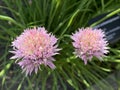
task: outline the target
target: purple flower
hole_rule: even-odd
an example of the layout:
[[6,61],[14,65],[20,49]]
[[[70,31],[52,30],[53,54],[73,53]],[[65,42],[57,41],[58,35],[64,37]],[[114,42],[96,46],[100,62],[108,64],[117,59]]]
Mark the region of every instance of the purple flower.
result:
[[41,64],[44,64],[46,67],[47,65],[52,69],[56,68],[55,67],[55,64],[54,66],[53,61],[55,61],[53,57],[55,55],[59,53],[57,52],[61,49],[58,49],[56,44],[57,42],[57,38],[51,34],[46,31],[44,27],[40,27],[38,28],[28,29],[24,30],[24,32],[12,42],[13,50],[14,51],[9,51],[14,54],[14,56],[10,58],[12,59],[16,59],[20,61],[18,63],[26,74],[27,75],[32,75],[30,74],[34,71],[36,73],[38,72],[38,68],[39,69]]
[[108,43],[107,42],[105,37],[104,39],[105,35],[104,32],[100,29],[94,29],[94,30],[91,28],[83,28],[81,29],[71,36],[71,38],[72,38],[74,42],[73,43],[74,49],[75,47],[75,55],[76,53],[77,57],[81,58],[84,62],[86,65],[87,63],[87,61],[92,59],[93,57],[94,56],[101,60],[102,60],[102,57],[106,55],[103,55],[108,53],[108,46],[107,48]]

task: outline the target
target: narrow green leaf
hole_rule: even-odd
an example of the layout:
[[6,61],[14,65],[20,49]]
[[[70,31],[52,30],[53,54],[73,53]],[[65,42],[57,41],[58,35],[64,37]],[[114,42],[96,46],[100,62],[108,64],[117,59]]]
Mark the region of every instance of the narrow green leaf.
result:
[[23,28],[23,26],[15,21],[15,20],[8,16],[0,15],[0,19],[2,20],[6,20],[11,22],[17,25],[18,26]]

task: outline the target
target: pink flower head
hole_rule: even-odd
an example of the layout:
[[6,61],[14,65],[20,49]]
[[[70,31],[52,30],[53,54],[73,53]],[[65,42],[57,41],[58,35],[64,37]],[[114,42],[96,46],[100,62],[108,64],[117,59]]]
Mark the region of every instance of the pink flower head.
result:
[[85,64],[87,64],[87,61],[92,59],[93,57],[94,56],[101,60],[102,60],[102,57],[106,55],[103,55],[108,53],[108,49],[107,51],[108,47],[107,46],[108,44],[105,37],[105,33],[100,29],[94,29],[94,30],[91,28],[83,28],[81,29],[71,36],[72,39],[74,40],[73,45],[75,48],[75,54],[84,61]]
[[53,56],[59,53],[56,53],[61,49],[58,49],[56,44],[57,42],[57,38],[51,34],[48,34],[44,27],[40,27],[38,28],[28,29],[24,30],[24,32],[12,42],[13,50],[14,51],[10,51],[11,53],[16,54],[10,59],[16,59],[20,61],[18,63],[26,74],[26,75],[30,74],[31,76],[31,74],[34,70],[36,74],[38,70],[39,69],[41,64],[44,64],[46,67],[47,65],[52,69],[56,68],[55,67],[54,63],[53,65],[54,58],[51,56]]

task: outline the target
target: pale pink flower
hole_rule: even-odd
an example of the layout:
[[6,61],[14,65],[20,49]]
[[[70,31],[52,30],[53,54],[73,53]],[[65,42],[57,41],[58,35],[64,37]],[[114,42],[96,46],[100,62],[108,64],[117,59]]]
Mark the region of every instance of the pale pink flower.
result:
[[91,28],[83,28],[81,29],[71,36],[71,38],[72,38],[74,42],[73,41],[73,45],[75,49],[75,55],[76,53],[77,57],[81,58],[84,62],[86,65],[87,63],[87,61],[92,59],[93,57],[94,56],[101,60],[102,60],[102,57],[106,55],[103,55],[108,53],[108,49],[107,45],[108,45],[107,41],[105,37],[105,33],[100,29],[94,29],[94,30]]
[[57,38],[51,34],[46,31],[44,27],[38,27],[40,28],[35,28],[23,30],[25,31],[12,42],[13,50],[14,51],[9,51],[14,54],[16,54],[10,59],[17,59],[18,61],[18,63],[26,74],[27,75],[32,75],[30,74],[34,71],[36,74],[38,71],[39,68],[40,70],[40,65],[43,64],[46,66],[48,65],[52,70],[53,68],[54,70],[55,66],[53,63],[54,59],[53,56],[57,54],[60,49],[58,49],[56,44],[57,42]]

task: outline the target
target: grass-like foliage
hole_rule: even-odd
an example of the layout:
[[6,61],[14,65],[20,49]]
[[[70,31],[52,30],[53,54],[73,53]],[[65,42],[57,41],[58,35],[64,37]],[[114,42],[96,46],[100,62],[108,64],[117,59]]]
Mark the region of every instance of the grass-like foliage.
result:
[[[0,86],[1,90],[13,90],[11,89],[18,90],[69,90],[69,88],[72,88],[76,90],[84,90],[87,88],[92,89],[92,85],[96,84],[101,90],[108,90],[108,89],[112,90],[113,87],[105,80],[103,79],[105,78],[114,71],[120,69],[120,51],[119,44],[118,42],[115,46],[111,45],[110,52],[108,56],[104,58],[104,62],[101,62],[95,58],[90,63],[89,61],[87,65],[84,65],[84,62],[80,59],[75,57],[73,53],[74,49],[72,45],[72,41],[69,36],[70,35],[75,32],[78,28],[84,27],[88,27],[88,21],[92,18],[103,13],[109,12],[113,12],[119,8],[120,8],[120,0],[2,0],[2,4],[0,6],[0,82]],[[49,31],[47,32],[52,32],[58,39],[59,37],[58,43],[59,47],[63,49],[60,52],[60,54],[55,56],[56,61],[53,63],[56,65],[56,69],[52,71],[49,67],[41,66],[41,70],[36,74],[32,74],[32,75],[26,77],[24,73],[21,73],[22,71],[19,66],[15,64],[15,60],[9,60],[12,55],[8,52],[13,49],[11,47],[11,42],[19,35],[23,32],[23,30],[30,27],[34,27],[35,26],[43,26]],[[102,80],[102,82],[99,81]]]

